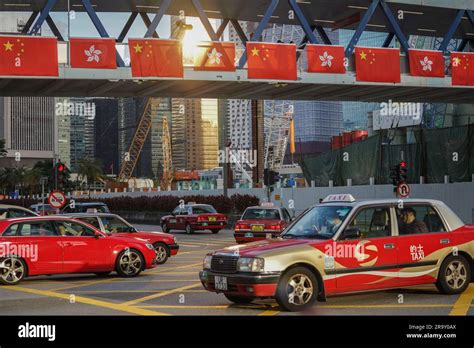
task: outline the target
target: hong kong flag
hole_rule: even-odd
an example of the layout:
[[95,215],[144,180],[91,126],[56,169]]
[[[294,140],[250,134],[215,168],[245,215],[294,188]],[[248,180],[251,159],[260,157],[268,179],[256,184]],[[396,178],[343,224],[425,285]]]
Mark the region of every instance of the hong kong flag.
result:
[[356,81],[373,82],[400,83],[401,79],[400,64],[400,50],[391,48],[378,48],[356,47],[355,52],[356,74]]
[[443,54],[441,51],[433,51],[410,49],[409,52],[410,74],[414,76],[431,77],[438,77],[443,78],[445,75],[445,64]]
[[80,38],[70,38],[71,66],[74,68],[87,68],[110,69],[116,69],[116,56],[115,39],[111,38],[96,39]]
[[344,47],[342,46],[318,45],[308,44],[306,47],[307,58],[308,64],[308,72],[313,73],[329,73],[344,74],[346,70],[344,63],[345,56]]
[[181,41],[177,40],[149,39],[129,39],[129,47],[133,77],[170,77],[183,78],[183,62]]
[[474,53],[451,52],[452,85],[474,86]]
[[56,38],[18,36],[0,36],[0,75],[9,76],[58,76],[58,63],[57,42]]
[[296,55],[296,45],[290,44],[280,44],[264,43],[248,42],[247,45],[248,69],[248,79],[263,79],[286,80],[297,80]]
[[235,44],[231,42],[202,42],[197,45],[194,56],[194,70],[203,71],[236,71],[235,62]]

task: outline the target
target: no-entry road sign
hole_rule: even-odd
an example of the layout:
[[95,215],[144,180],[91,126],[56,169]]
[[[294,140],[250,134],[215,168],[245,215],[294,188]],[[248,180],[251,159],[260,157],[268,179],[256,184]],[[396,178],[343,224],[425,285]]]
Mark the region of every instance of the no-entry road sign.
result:
[[56,209],[60,209],[64,207],[66,205],[67,201],[66,197],[64,193],[60,191],[54,191],[48,194],[48,202],[52,207]]

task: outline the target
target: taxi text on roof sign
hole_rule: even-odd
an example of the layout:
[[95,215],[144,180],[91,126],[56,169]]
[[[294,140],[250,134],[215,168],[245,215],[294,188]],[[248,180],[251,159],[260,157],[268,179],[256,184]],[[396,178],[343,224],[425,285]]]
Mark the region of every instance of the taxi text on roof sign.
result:
[[272,202],[264,202],[260,205],[263,207],[274,207],[274,203]]
[[324,203],[329,202],[354,202],[357,200],[350,194],[336,194],[332,195],[328,195],[322,202]]

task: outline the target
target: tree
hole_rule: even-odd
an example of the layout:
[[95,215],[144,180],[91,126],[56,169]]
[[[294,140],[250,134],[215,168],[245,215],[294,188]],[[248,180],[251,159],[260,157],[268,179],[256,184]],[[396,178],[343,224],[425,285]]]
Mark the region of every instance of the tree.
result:
[[0,158],[5,157],[7,155],[7,151],[5,147],[5,141],[4,139],[0,139]]
[[97,181],[101,181],[104,177],[102,164],[100,160],[96,159],[84,158],[79,163],[79,169],[78,173],[81,180],[86,180],[87,184],[88,191],[90,196],[90,191],[92,184],[96,183]]

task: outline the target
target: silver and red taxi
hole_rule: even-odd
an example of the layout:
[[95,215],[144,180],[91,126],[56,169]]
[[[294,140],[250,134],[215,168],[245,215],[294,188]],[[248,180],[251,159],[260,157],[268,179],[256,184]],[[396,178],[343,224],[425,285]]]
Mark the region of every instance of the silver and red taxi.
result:
[[234,232],[234,237],[237,243],[242,243],[251,242],[278,236],[291,221],[291,217],[286,208],[282,207],[276,207],[270,203],[265,203],[259,206],[251,206],[246,209],[240,219],[235,223]]
[[326,198],[322,203],[307,210],[285,229],[280,238],[229,247],[207,255],[204,260],[200,278],[203,285],[209,291],[223,293],[231,301],[238,303],[248,303],[257,298],[275,298],[282,308],[293,311],[309,309],[317,300],[325,301],[327,296],[336,294],[397,288],[423,284],[435,284],[443,294],[461,294],[472,281],[472,274],[474,251],[474,225],[465,225],[454,212],[441,201],[422,199],[406,199],[402,201],[393,199],[356,201],[349,195],[337,195]]
[[226,215],[217,212],[213,205],[203,204],[187,203],[189,204],[182,204],[175,208],[171,214],[161,218],[161,222],[162,230],[167,233],[173,230],[182,230],[189,234],[199,231],[209,230],[216,235],[220,230],[225,228],[228,222]]
[[155,247],[156,253],[156,264],[165,264],[169,257],[177,255],[179,248],[176,237],[168,233],[153,231],[145,231],[139,230],[118,215],[110,213],[74,213],[67,216],[87,223],[95,227],[101,231],[109,235],[117,235],[115,236],[134,238],[151,244]]
[[29,217],[0,220],[0,284],[9,285],[17,284],[26,277],[30,276],[75,273],[94,273],[100,276],[106,275],[113,271],[123,277],[134,277],[139,275],[143,270],[155,267],[156,253],[153,245],[134,239],[106,235],[93,227],[78,220],[57,216],[49,216],[47,217]]

